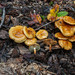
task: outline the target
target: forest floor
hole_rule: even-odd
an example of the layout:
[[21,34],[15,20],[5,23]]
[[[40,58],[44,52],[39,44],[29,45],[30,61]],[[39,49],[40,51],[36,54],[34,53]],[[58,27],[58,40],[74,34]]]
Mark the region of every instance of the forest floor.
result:
[[[0,0],[0,8],[3,7],[5,7],[5,15],[3,18],[5,18],[1,27],[0,28],[0,75],[75,75],[75,43],[73,43],[73,47],[72,50],[69,50],[67,51],[63,49],[53,49],[52,52],[50,52],[47,50],[45,49],[48,47],[44,48],[45,47],[41,44],[43,43],[40,43],[41,48],[39,52],[35,55],[29,52],[28,48],[24,43],[20,44],[15,43],[14,41],[9,38],[9,33],[8,35],[9,30],[12,26],[19,25],[28,26],[28,27],[31,25],[28,25],[28,21],[31,21],[30,14],[31,11],[33,13],[34,11],[39,14],[46,17],[49,13],[51,8],[56,4],[58,4],[60,8],[60,11],[67,11],[69,13],[68,15],[74,18],[75,18],[75,1],[73,0]],[[55,39],[53,35],[55,31],[55,29],[53,28],[49,28],[49,26],[48,26],[44,28],[45,30],[46,28],[49,33],[49,38]],[[49,22],[46,18],[44,21],[42,21],[41,25],[37,24],[32,25],[31,27],[35,29],[39,26],[43,25]],[[8,17],[5,17],[7,16],[8,14]],[[12,19],[13,16],[13,21]],[[53,23],[52,25],[54,25]]]

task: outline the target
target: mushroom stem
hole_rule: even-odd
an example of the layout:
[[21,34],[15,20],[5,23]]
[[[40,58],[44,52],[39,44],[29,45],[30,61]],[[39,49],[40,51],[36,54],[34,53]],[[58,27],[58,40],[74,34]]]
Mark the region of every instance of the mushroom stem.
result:
[[49,47],[50,53],[52,51],[51,48],[52,50],[52,45],[50,43]]
[[36,56],[36,48],[34,48],[34,53]]

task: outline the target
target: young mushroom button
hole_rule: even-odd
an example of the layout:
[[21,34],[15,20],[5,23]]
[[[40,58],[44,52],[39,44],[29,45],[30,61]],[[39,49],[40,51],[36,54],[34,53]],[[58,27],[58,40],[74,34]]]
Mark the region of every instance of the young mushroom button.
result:
[[37,44],[34,44],[30,46],[29,45],[29,50],[30,52],[34,52],[35,55],[36,53],[36,52],[40,50],[40,45],[36,43]]
[[42,42],[45,42],[43,43],[49,46],[49,50],[51,51],[52,44],[53,45],[57,44],[57,41],[53,40],[49,38],[47,39],[46,39]]

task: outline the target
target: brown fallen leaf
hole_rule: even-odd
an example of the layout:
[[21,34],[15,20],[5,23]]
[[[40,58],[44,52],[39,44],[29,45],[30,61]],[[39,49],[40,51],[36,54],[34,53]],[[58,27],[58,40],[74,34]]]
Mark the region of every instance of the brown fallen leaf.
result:
[[45,39],[44,41],[44,45],[45,44],[49,46],[50,53],[52,49],[52,46],[57,44],[57,41],[50,39]]
[[41,24],[42,19],[41,18],[39,14],[33,13],[35,14],[30,13],[30,18],[31,16],[32,21],[29,21],[28,24],[31,25],[38,23]]

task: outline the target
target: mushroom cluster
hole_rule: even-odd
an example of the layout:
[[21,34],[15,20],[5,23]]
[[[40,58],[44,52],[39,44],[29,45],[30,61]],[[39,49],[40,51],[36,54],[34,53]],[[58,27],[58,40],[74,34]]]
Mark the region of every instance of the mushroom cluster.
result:
[[66,50],[68,50],[72,49],[72,43],[70,43],[75,41],[75,34],[74,36],[75,32],[75,19],[74,19],[69,16],[65,16],[61,18],[59,18],[61,19],[55,22],[55,27],[59,29],[60,31],[61,32],[57,32],[55,35],[55,37],[59,39],[58,43],[59,43],[60,46]]
[[[48,32],[46,30],[42,29],[38,31],[36,34],[35,30],[32,28],[31,27],[28,28],[26,26],[17,25],[18,26],[12,27],[9,29],[9,37],[10,37],[10,39],[14,40],[16,43],[23,43],[24,41],[25,45],[30,46],[29,48],[30,52],[32,49],[30,50],[30,48],[33,48],[34,47],[34,49],[36,48],[37,49],[37,52],[39,50],[40,47],[39,47],[39,45],[36,43],[37,42],[37,39],[35,37],[37,37],[38,39],[44,39],[48,37]],[[37,53],[35,52],[35,53]],[[35,50],[34,50],[35,51]],[[32,52],[33,52],[33,51]]]
[[29,46],[35,43],[36,43],[37,39],[36,40],[35,35],[36,33],[34,29],[30,27],[28,28],[25,26],[18,25],[14,27],[11,27],[9,30],[9,35],[10,39],[14,40],[16,43],[20,43],[25,42],[26,45]]

